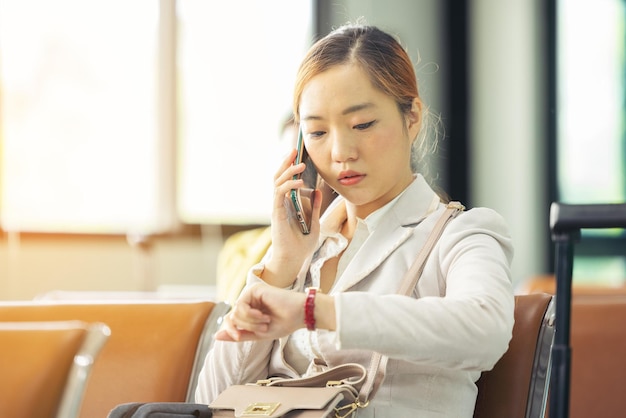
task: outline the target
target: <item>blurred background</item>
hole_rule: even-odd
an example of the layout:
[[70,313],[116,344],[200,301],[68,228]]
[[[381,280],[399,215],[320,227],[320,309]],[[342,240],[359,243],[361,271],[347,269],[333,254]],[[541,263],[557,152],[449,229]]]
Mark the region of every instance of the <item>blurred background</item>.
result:
[[[235,232],[269,224],[273,173],[285,151],[279,140],[282,125],[290,113],[292,88],[298,63],[312,42],[338,25],[361,18],[399,36],[414,61],[424,101],[441,120],[438,154],[429,161],[434,184],[468,207],[489,206],[501,213],[510,224],[516,250],[512,276],[517,287],[532,277],[552,272],[553,252],[548,222],[550,203],[620,203],[626,201],[626,141],[624,137],[626,72],[625,0],[293,0],[106,0],[0,0],[0,300],[31,299],[55,291],[164,292],[214,296],[217,260],[224,241]],[[574,281],[623,284],[626,277],[626,239],[622,230],[587,231],[577,250]]]

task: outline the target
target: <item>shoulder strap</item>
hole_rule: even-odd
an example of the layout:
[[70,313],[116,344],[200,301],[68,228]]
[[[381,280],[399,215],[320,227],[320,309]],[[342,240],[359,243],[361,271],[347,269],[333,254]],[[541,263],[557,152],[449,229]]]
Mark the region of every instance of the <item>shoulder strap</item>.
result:
[[447,207],[442,215],[434,226],[432,231],[411,267],[405,275],[398,294],[405,295],[411,295],[421,275],[429,255],[442,234],[445,227],[457,214],[464,210],[464,206],[457,201],[448,203]]
[[[405,295],[411,295],[423,271],[426,261],[434,246],[442,234],[445,226],[465,208],[460,202],[453,201],[448,203],[447,207],[435,225],[432,231],[414,262],[405,275],[401,284],[398,294]],[[374,395],[378,389],[384,378],[388,357],[374,351],[369,367],[366,381],[361,388],[358,398],[358,402],[363,406],[367,405],[368,399]]]

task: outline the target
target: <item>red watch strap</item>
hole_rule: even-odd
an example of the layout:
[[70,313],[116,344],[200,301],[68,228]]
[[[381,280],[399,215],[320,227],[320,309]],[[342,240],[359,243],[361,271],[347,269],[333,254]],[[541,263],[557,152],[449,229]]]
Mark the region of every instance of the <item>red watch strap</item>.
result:
[[316,327],[314,312],[315,306],[315,298],[318,288],[311,287],[306,289],[307,295],[305,300],[304,311],[304,316],[305,316],[304,320],[306,327],[309,331],[315,331]]

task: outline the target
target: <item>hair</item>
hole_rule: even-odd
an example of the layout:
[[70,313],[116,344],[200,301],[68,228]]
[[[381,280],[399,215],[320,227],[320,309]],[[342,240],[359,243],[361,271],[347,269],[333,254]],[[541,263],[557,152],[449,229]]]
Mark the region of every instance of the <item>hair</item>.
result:
[[297,74],[293,100],[293,112],[296,122],[300,119],[299,106],[302,93],[307,83],[315,76],[335,66],[355,63],[360,66],[368,75],[374,87],[394,98],[402,115],[406,115],[411,111],[415,98],[422,104],[419,117],[421,125],[417,140],[413,142],[411,165],[413,171],[427,172],[426,156],[436,149],[436,138],[427,138],[429,112],[419,96],[417,80],[413,64],[407,52],[396,38],[374,26],[357,23],[343,25],[317,41],[309,50],[302,62]]

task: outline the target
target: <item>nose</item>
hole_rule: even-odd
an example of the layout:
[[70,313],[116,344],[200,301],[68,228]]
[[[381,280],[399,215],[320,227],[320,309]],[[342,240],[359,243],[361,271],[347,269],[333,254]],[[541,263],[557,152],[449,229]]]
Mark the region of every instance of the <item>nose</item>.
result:
[[331,154],[333,161],[342,162],[356,160],[358,157],[358,148],[354,136],[348,132],[335,132],[331,138],[332,143]]

